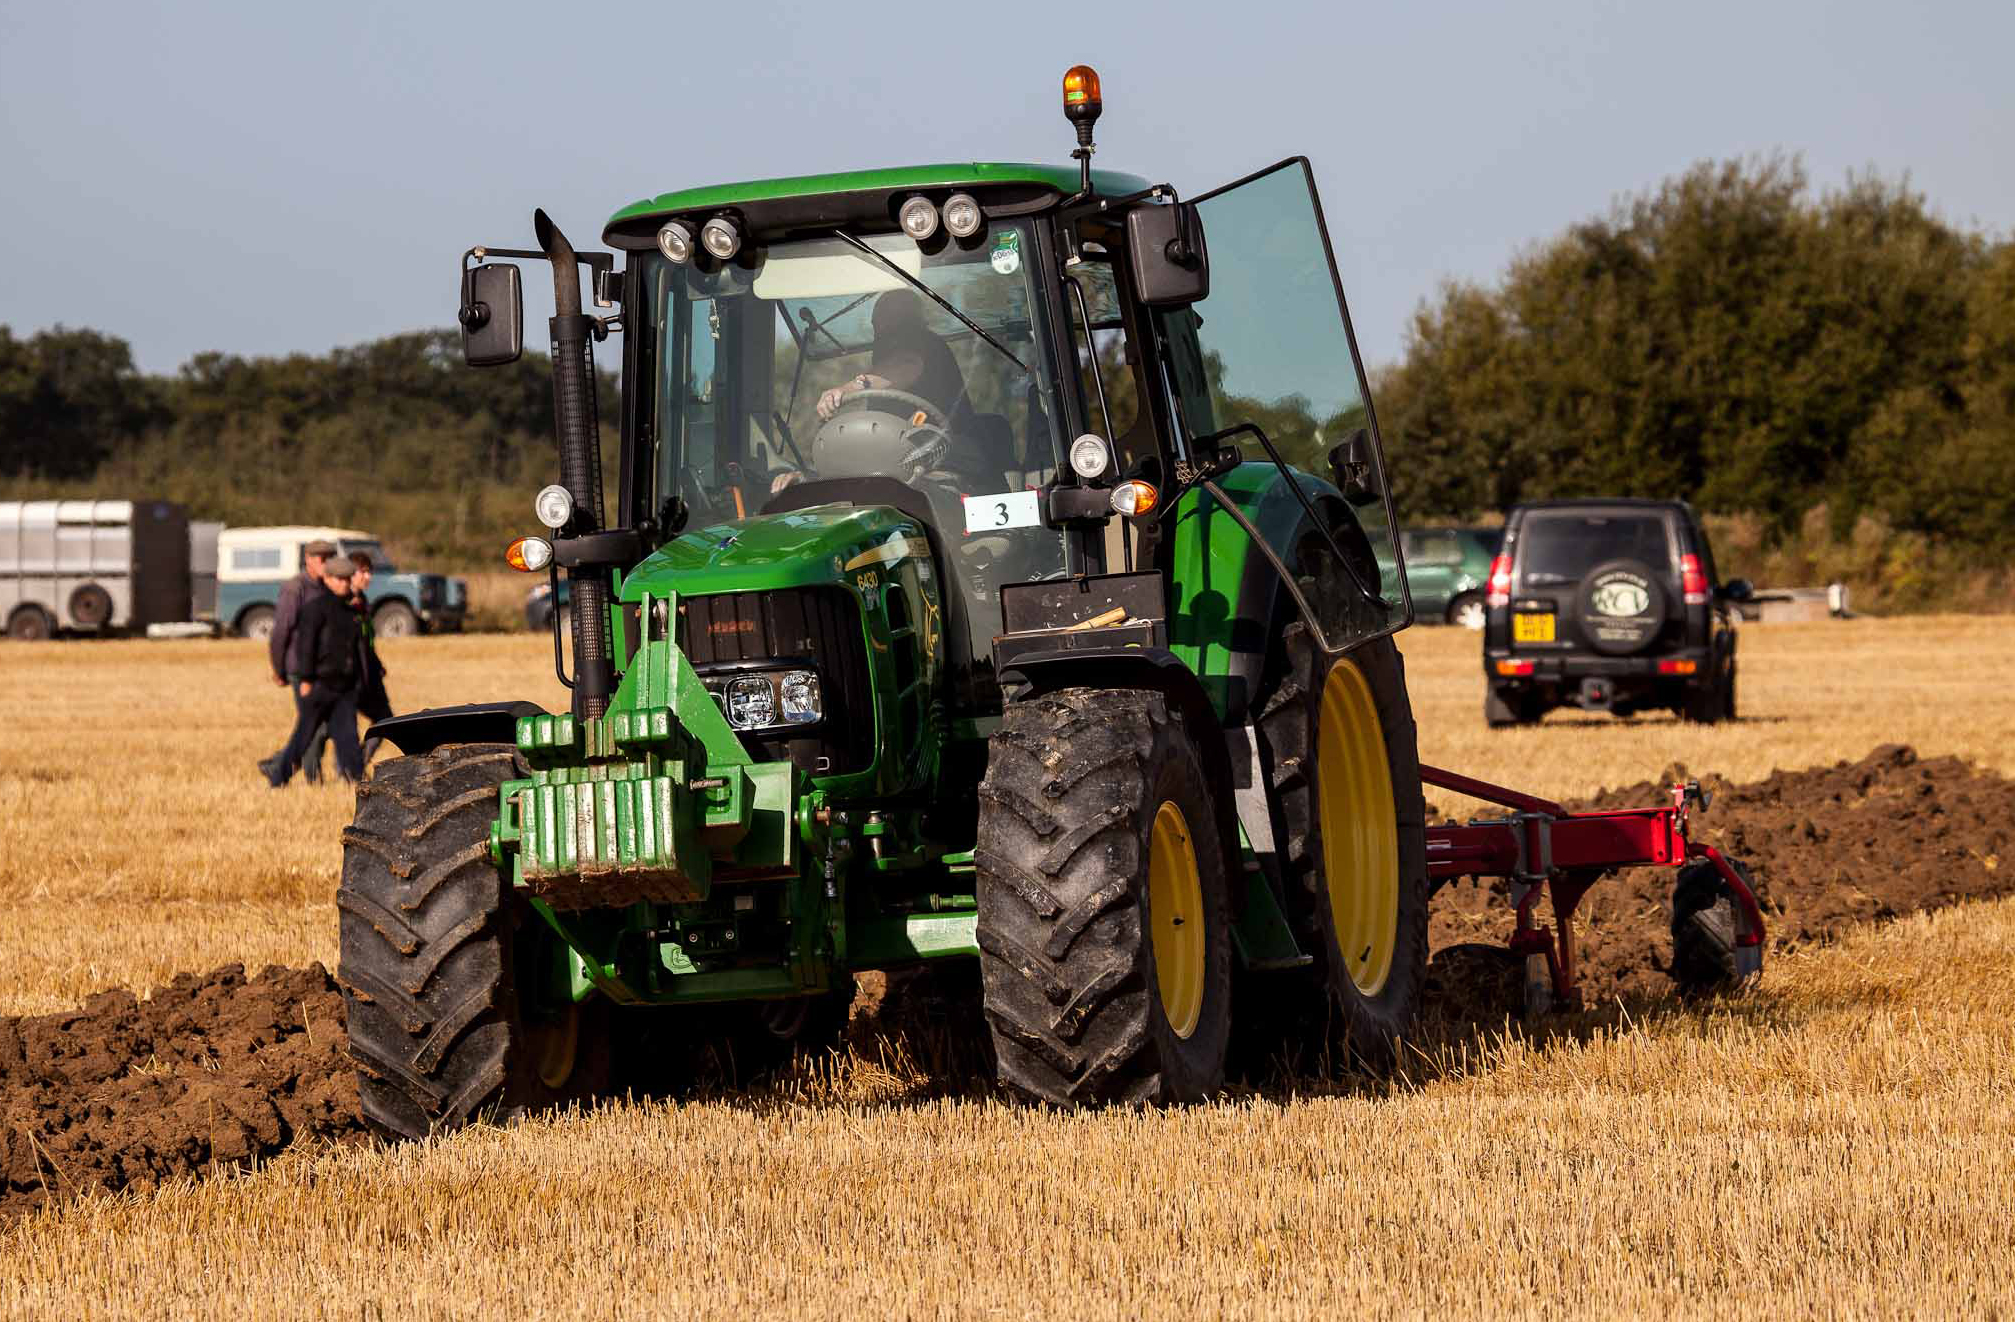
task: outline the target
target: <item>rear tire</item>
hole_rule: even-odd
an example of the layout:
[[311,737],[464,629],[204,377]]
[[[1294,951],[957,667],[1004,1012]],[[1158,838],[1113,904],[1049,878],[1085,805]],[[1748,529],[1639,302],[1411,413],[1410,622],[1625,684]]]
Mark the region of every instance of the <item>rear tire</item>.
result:
[[1304,622],[1297,620],[1282,635],[1288,673],[1266,701],[1257,722],[1262,760],[1277,814],[1276,831],[1287,912],[1301,948],[1315,958],[1300,997],[1308,1020],[1327,1027],[1344,1047],[1376,1061],[1390,1059],[1395,1043],[1413,1027],[1426,980],[1428,908],[1424,804],[1414,724],[1399,654],[1390,638],[1377,639],[1333,659],[1316,646]]
[[599,999],[527,1015],[518,977],[533,975],[558,938],[544,932],[490,860],[488,835],[501,783],[525,773],[513,747],[506,744],[450,744],[428,753],[386,761],[358,790],[355,822],[344,834],[344,867],[338,895],[341,959],[338,976],[345,995],[350,1052],[357,1065],[363,1118],[390,1136],[415,1139],[466,1125],[486,1114],[505,1116],[591,1097],[607,1087],[610,1075],[610,1007]]
[[988,769],[981,787],[976,865],[983,999],[1002,1084],[1029,1099],[1064,1106],[1117,1102],[1154,1104],[1203,1100],[1221,1088],[1231,1025],[1231,958],[1227,855],[1192,734],[1158,692],[1076,687],[1009,705],[990,743]]
[[1491,728],[1502,728],[1535,723],[1539,716],[1533,711],[1535,704],[1522,694],[1514,702],[1505,698],[1494,688],[1487,688],[1484,703],[1484,713],[1487,726]]
[[1726,702],[1723,678],[1718,674],[1687,688],[1680,715],[1684,721],[1697,724],[1715,724],[1723,718]]
[[235,628],[242,637],[262,641],[269,639],[273,631],[275,612],[272,607],[262,605],[249,608],[239,615]]

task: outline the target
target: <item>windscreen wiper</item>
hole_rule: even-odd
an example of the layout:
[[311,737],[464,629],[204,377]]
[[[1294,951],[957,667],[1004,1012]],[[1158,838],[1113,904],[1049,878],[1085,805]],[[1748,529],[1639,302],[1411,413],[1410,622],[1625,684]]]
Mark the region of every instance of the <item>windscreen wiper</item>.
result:
[[1032,370],[1003,344],[935,291],[880,253],[854,236],[843,231],[834,230],[836,236],[870,258],[935,303],[1014,363],[1027,376]]

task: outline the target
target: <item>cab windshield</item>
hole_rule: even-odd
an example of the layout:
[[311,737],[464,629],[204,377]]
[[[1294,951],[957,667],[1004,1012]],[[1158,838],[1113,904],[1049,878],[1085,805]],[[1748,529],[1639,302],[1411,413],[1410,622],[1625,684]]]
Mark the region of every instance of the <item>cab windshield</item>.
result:
[[[1054,473],[1059,457],[1048,354],[1042,351],[1026,226],[997,225],[970,247],[948,241],[929,254],[903,234],[863,238],[880,260],[838,236],[775,244],[747,259],[706,271],[651,255],[644,276],[656,358],[654,503],[682,502],[692,524],[752,516],[787,486],[883,476],[923,490],[948,513],[939,530],[954,539],[965,533],[964,498],[1025,491]],[[904,279],[906,275],[964,314],[963,322]]]
[[905,235],[815,238],[776,244],[710,270],[649,255],[644,275],[653,396],[652,506],[670,525],[698,529],[775,511],[829,504],[894,504],[916,518],[928,514],[957,603],[944,603],[967,626],[950,662],[986,690],[1001,585],[1061,575],[1067,563],[1063,535],[1042,525],[1036,488],[1055,476],[1063,433],[1044,308],[1033,277],[1034,236],[1026,224],[996,223],[977,239],[920,246]]

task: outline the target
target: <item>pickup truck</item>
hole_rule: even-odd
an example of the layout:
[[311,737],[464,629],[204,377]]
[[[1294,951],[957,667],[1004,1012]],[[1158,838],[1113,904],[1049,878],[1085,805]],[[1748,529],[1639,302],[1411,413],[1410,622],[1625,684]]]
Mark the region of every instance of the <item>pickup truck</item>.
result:
[[386,556],[378,538],[368,532],[328,527],[229,527],[218,535],[216,618],[241,636],[264,639],[270,635],[279,591],[288,578],[302,571],[306,544],[316,540],[332,541],[344,557],[361,550],[373,559],[373,581],[369,590],[374,628],[379,637],[403,637],[425,632],[459,632],[468,606],[465,580],[432,573],[399,572]]

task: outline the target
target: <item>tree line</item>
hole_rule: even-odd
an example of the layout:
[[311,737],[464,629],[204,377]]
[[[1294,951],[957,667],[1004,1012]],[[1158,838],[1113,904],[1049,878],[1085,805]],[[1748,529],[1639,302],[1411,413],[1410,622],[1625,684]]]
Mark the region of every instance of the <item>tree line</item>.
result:
[[1374,397],[1406,517],[1475,517],[1532,498],[1593,495],[1686,496],[1708,512],[1757,518],[1777,537],[1794,535],[1821,508],[1839,539],[1868,519],[1986,564],[2015,553],[2015,245],[1946,224],[1907,186],[1865,176],[1817,197],[1797,160],[1776,158],[1700,166],[1522,253],[1496,285],[1452,282],[1418,308],[1400,362],[1376,375]]
[[[0,472],[8,494],[145,496],[181,501],[196,516],[238,524],[292,522],[361,527],[390,536],[401,555],[456,567],[495,565],[506,538],[529,528],[529,494],[556,476],[549,359],[529,351],[514,365],[477,371],[463,364],[458,332],[440,329],[398,335],[324,354],[269,357],[200,353],[170,377],[137,372],[127,342],[102,331],[59,327],[20,338],[0,326]],[[612,425],[618,408],[615,377],[604,371],[601,396],[603,418]]]
[[[1402,517],[1410,522],[1486,517],[1524,499],[1578,495],[1684,496],[1709,513],[1744,518],[1778,539],[1809,535],[1816,516],[1843,542],[1870,524],[1971,564],[2005,564],[2015,553],[2015,243],[1951,226],[1905,185],[1865,176],[1818,195],[1795,158],[1703,164],[1525,251],[1494,284],[1453,282],[1422,303],[1410,322],[1401,361],[1373,374],[1374,396]],[[58,328],[18,337],[0,326],[0,473],[10,493],[160,495],[227,522],[307,521],[383,526],[409,551],[464,565],[492,563],[498,536],[522,528],[527,493],[553,476],[549,365],[535,352],[506,369],[467,370],[454,331],[420,331],[318,355],[265,358],[203,353],[166,378],[137,372],[126,342],[102,331]],[[1314,464],[1353,420],[1304,418],[1306,403],[1287,399],[1267,414],[1299,463]],[[616,419],[614,375],[603,373],[603,419]]]

